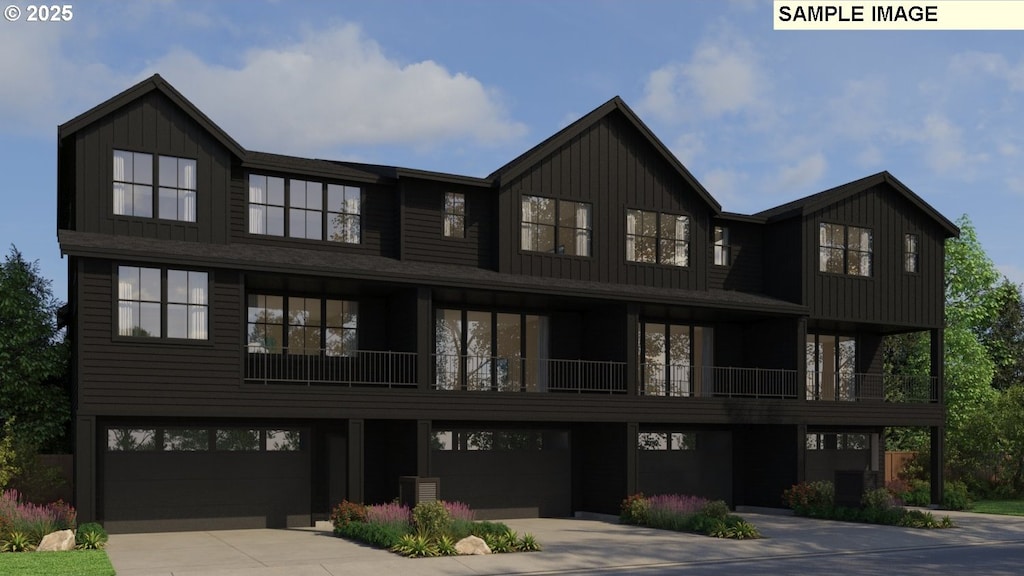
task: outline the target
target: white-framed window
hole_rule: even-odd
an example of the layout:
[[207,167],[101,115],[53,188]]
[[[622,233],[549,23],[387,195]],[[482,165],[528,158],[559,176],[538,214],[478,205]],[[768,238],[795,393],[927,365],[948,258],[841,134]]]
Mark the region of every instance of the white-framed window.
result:
[[443,232],[443,237],[456,238],[465,238],[466,205],[465,200],[465,194],[456,192],[446,192],[444,199]]
[[840,274],[868,277],[872,275],[873,259],[873,234],[870,228],[828,223],[819,223],[819,271]]
[[122,215],[150,218],[153,216],[153,158],[151,154],[118,150],[113,150],[113,214]]
[[682,267],[688,266],[688,260],[690,240],[690,221],[689,216],[632,209],[627,209],[626,214],[626,259],[631,262],[654,263]]
[[162,219],[189,222],[196,222],[196,160],[166,156],[159,156],[158,167],[159,188],[158,197],[158,217]]
[[118,335],[127,337],[208,340],[209,292],[208,274],[204,272],[132,266],[118,266]]

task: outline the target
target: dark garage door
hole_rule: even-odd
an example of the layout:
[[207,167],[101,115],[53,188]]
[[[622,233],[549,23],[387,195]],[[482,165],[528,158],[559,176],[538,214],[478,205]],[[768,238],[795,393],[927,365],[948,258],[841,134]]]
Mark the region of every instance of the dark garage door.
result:
[[476,510],[478,519],[525,517],[563,517],[571,514],[571,464],[567,431],[444,430],[435,432],[431,460],[431,475],[440,478],[442,499],[465,502]]
[[[292,441],[282,443],[274,440],[284,438],[283,431],[256,430],[236,432],[234,439],[221,431],[201,429],[190,435],[176,431],[136,428],[107,430],[108,444],[104,454],[101,503],[105,525],[110,532],[130,532],[310,526],[310,459],[308,443],[298,441],[308,433],[293,430]],[[126,432],[144,440],[134,447],[132,441],[117,443],[114,436]]]

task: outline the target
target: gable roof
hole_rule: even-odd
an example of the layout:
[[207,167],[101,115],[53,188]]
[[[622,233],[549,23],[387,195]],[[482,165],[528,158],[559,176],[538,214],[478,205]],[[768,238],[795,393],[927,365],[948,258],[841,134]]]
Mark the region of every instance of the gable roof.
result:
[[769,223],[812,213],[824,207],[838,202],[883,183],[901,195],[932,219],[951,237],[959,236],[960,229],[886,170],[866,177],[760,212],[756,216],[765,218]]
[[245,156],[245,149],[158,74],[154,75],[144,80],[63,124],[58,127],[58,136],[61,140],[136,100],[154,91],[160,92],[180,108],[236,156],[240,158]]
[[622,114],[627,120],[686,182],[695,189],[700,197],[717,213],[721,212],[721,206],[700,183],[627,105],[618,95],[501,167],[486,178],[490,181],[512,180],[526,170],[539,160],[553,153],[589,128],[616,111]]

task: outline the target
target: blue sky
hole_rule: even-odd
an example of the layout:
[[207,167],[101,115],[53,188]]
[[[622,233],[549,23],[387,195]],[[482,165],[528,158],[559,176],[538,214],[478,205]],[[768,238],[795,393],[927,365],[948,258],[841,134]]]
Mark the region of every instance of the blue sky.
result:
[[773,32],[770,1],[657,1],[539,0],[296,2],[162,0],[150,2],[79,2],[71,22],[0,22],[0,172],[3,176],[0,240],[4,254],[13,243],[30,259],[37,260],[60,298],[66,299],[66,261],[60,258],[55,229],[56,126],[158,71],[246,148],[302,156],[352,160],[483,176],[615,95],[620,94],[729,212],[754,212],[886,169],[952,220],[967,212],[992,260],[1013,282],[1024,282],[1024,39],[1021,32]]

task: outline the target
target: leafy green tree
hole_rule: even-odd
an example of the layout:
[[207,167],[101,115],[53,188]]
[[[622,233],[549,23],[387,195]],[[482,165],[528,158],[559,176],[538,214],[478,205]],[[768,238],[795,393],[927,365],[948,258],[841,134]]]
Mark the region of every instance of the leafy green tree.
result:
[[1024,494],[1024,384],[1018,384],[1007,389],[1000,396],[996,405],[995,419],[999,430],[999,450],[1005,456],[997,471],[1012,495]]
[[997,311],[989,325],[983,328],[980,337],[995,365],[992,386],[999,390],[1006,390],[1016,385],[1024,385],[1024,297],[1021,292],[1021,287],[1004,278],[1002,282],[996,289]]
[[68,349],[55,318],[60,304],[52,295],[49,281],[41,276],[36,262],[28,263],[17,248],[13,247],[0,266],[0,421],[16,420],[13,431],[18,440],[43,449],[64,448],[61,444],[70,418],[70,396],[67,384]]

